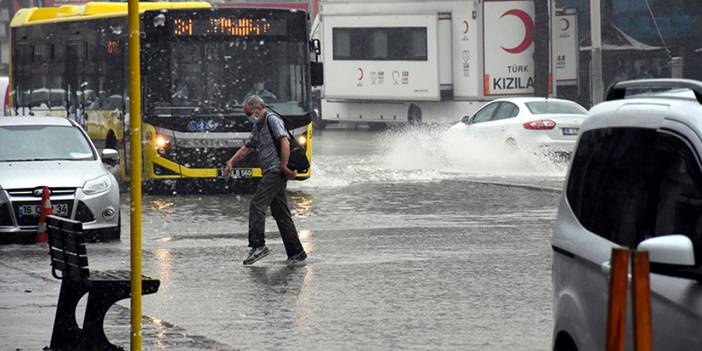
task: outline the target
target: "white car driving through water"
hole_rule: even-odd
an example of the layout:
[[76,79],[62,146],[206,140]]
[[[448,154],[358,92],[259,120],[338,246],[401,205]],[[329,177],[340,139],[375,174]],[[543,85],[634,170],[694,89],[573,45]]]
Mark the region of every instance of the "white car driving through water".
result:
[[534,97],[499,98],[484,105],[472,116],[465,116],[457,123],[450,128],[449,134],[455,137],[476,138],[503,145],[506,151],[513,151],[518,149],[558,158],[572,154],[580,127],[586,117],[587,109],[574,102],[561,99]]
[[116,161],[118,157],[117,150],[104,149],[101,157],[83,129],[70,119],[50,117],[2,117],[0,121],[0,243],[32,243],[35,239],[43,187],[48,187],[54,214],[83,222],[88,240],[114,240],[120,238],[119,186],[117,180],[102,161]]

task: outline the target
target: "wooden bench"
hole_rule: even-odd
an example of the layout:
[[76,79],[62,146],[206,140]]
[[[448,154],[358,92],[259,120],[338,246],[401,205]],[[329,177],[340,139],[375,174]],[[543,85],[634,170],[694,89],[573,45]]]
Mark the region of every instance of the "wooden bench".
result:
[[[131,293],[130,270],[91,272],[89,268],[82,223],[55,216],[48,216],[47,220],[52,271],[54,277],[61,280],[61,286],[51,339],[50,350],[123,350],[121,348],[111,344],[105,335],[103,324],[105,315],[111,306],[118,301],[130,297]],[[158,290],[160,283],[158,279],[142,276],[142,294],[151,294]],[[77,303],[87,293],[88,299],[83,322],[83,328],[79,328],[75,318]]]

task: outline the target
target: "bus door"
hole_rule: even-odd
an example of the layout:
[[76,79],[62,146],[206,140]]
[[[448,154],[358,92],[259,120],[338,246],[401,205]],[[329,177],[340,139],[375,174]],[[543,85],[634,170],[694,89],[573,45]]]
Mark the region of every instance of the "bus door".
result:
[[68,102],[68,118],[73,120],[80,124],[88,133],[92,137],[94,134],[94,126],[90,126],[86,125],[85,106],[85,101],[84,97],[87,86],[86,79],[84,72],[85,58],[85,46],[83,41],[69,41],[66,54],[66,87]]

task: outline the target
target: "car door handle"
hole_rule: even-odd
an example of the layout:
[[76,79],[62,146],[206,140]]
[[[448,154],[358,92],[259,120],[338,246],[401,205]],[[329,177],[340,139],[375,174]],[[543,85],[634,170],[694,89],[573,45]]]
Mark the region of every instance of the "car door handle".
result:
[[[602,263],[600,267],[601,268],[601,272],[606,275],[609,276],[611,275],[611,261],[606,261]],[[627,276],[629,280],[630,279],[632,278],[631,272],[627,271]],[[628,271],[629,267],[627,267],[627,269]]]

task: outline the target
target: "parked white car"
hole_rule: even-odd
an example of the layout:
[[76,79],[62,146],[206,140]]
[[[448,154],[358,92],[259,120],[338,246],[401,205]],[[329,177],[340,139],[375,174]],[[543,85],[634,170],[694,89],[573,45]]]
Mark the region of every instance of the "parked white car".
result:
[[[702,82],[683,80],[656,79],[623,82],[617,83],[607,94],[607,101],[592,108],[582,128],[559,207],[552,240],[553,256],[552,269],[554,320],[553,350],[605,350],[611,251],[616,246],[648,251],[651,264],[650,276],[653,350],[698,350],[702,348],[702,230]],[[690,87],[696,92],[683,94],[678,92],[628,96],[631,91],[657,89]],[[625,343],[629,351],[633,349],[631,305],[629,306]]]
[[478,138],[503,145],[507,151],[519,149],[541,154],[560,156],[572,154],[580,127],[586,116],[587,110],[574,102],[560,99],[533,97],[518,97],[497,99],[484,105],[472,116],[465,116],[457,123],[450,128],[449,133],[453,137]]
[[88,240],[114,240],[120,238],[119,184],[102,161],[116,162],[118,155],[116,150],[104,149],[101,157],[83,129],[74,122],[64,118],[40,117],[5,117],[0,120],[0,243],[29,243],[35,239],[43,187],[47,186],[51,192],[50,198],[54,214],[83,222]]

